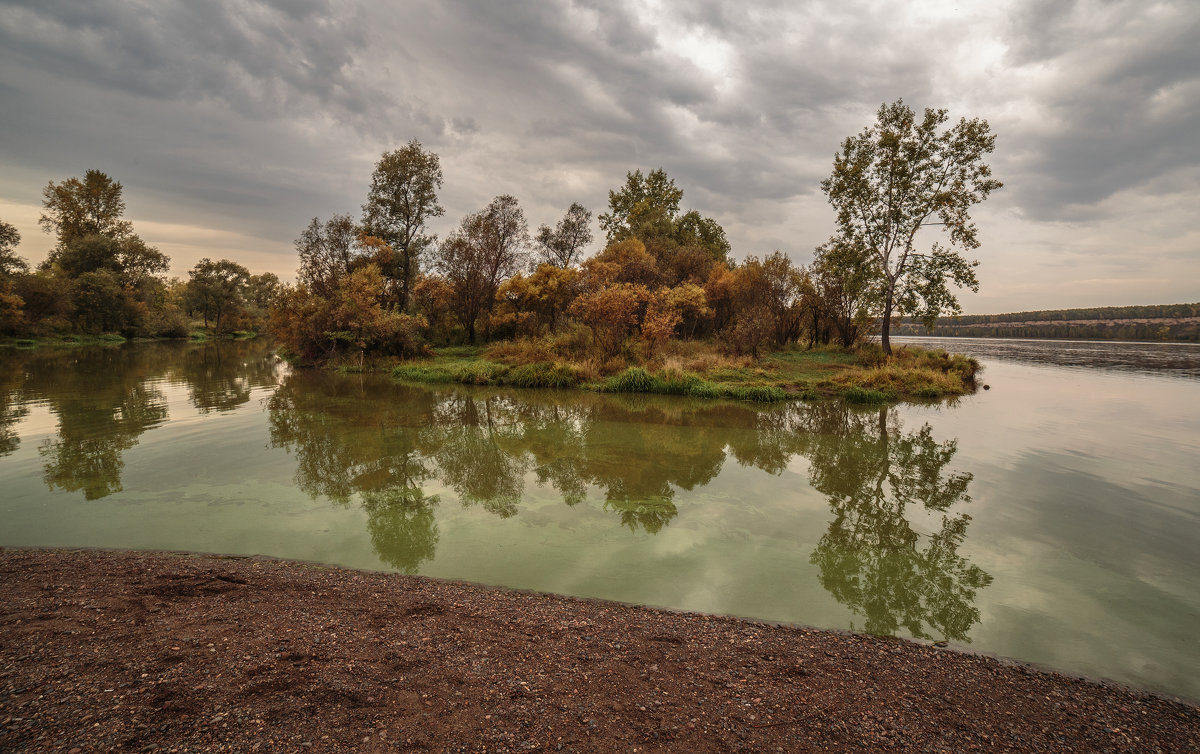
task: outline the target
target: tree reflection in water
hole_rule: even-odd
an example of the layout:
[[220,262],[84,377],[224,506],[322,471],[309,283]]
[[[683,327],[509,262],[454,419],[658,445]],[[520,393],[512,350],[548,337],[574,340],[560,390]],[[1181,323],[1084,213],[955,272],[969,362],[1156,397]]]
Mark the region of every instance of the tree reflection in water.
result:
[[[478,506],[504,519],[517,514],[529,481],[556,490],[568,506],[578,505],[593,488],[626,528],[656,534],[678,516],[677,493],[703,486],[715,478],[730,454],[741,464],[779,475],[794,457],[807,457],[812,486],[827,497],[833,517],[811,556],[823,587],[864,620],[868,632],[964,640],[979,617],[973,598],[992,578],[958,554],[971,518],[957,509],[968,503],[971,474],[950,470],[957,443],[934,440],[930,426],[905,432],[894,409],[856,410],[835,402],[768,407],[641,396],[607,396],[583,393],[505,392],[464,388],[434,389],[375,380],[359,381],[325,373],[298,372],[286,378],[270,402],[271,442],[297,453],[297,484],[309,494],[348,504],[356,496],[368,516],[371,539],[382,560],[411,573],[434,556],[439,536],[435,510],[440,498],[424,490],[433,479],[452,491],[462,506]],[[941,520],[935,531],[922,536],[909,518],[919,512]]]
[[44,403],[57,420],[57,433],[40,446],[46,485],[97,500],[122,489],[123,453],[168,416],[164,385],[181,384],[199,413],[227,413],[249,402],[253,388],[278,384],[267,404],[271,443],[296,455],[295,482],[305,494],[363,508],[374,549],[391,566],[412,573],[435,556],[439,541],[437,488],[449,490],[462,506],[476,506],[504,519],[518,514],[529,484],[555,490],[569,507],[593,498],[631,532],[659,533],[680,515],[679,494],[708,485],[720,473],[727,458],[778,476],[797,458],[807,458],[811,486],[826,497],[832,516],[809,558],[824,589],[864,620],[866,632],[964,640],[980,616],[974,597],[992,578],[958,553],[967,535],[970,474],[953,470],[956,441],[936,441],[929,425],[906,431],[896,409],[858,410],[833,402],[765,407],[660,397],[404,386],[382,377],[350,377],[325,372],[297,371],[278,382],[274,360],[263,344],[222,343],[205,345],[157,344],[128,349],[97,348],[12,354],[0,370],[0,457],[19,448],[19,425],[33,403]]
[[122,489],[123,453],[136,445],[144,432],[164,421],[167,416],[166,397],[155,381],[164,367],[148,352],[141,352],[137,358],[118,349],[79,349],[68,366],[57,359],[38,359],[30,362],[30,369],[39,372],[29,382],[38,386],[39,397],[44,397],[58,421],[56,437],[46,439],[38,449],[44,460],[44,481],[51,490],[82,491],[86,500],[101,499]]
[[29,414],[29,409],[23,400],[25,371],[22,364],[18,360],[6,361],[6,365],[0,368],[0,457],[11,454],[19,448],[20,440],[17,428],[21,420]]
[[[953,508],[971,501],[967,491],[973,475],[946,469],[957,452],[956,441],[937,442],[928,423],[915,432],[904,432],[894,409],[882,408],[867,413],[851,410],[839,404],[822,404],[809,410],[806,420],[812,442],[807,451],[812,486],[828,497],[833,518],[809,560],[820,569],[821,584],[853,612],[864,617],[866,632],[890,635],[902,629],[914,637],[967,641],[970,629],[981,617],[974,603],[976,591],[991,583],[992,577],[957,553],[965,538],[970,516]],[[915,530],[908,516],[921,509],[941,519],[937,529],[924,537]]]
[[58,421],[55,435],[42,442],[38,449],[43,459],[43,478],[49,489],[83,493],[86,500],[96,500],[123,490],[124,453],[138,444],[143,433],[167,420],[167,399],[162,386],[173,381],[187,386],[193,403],[202,413],[231,410],[250,400],[250,388],[273,385],[276,381],[274,357],[262,343],[247,342],[198,345],[183,343],[140,344],[134,347],[83,347],[60,350],[43,349],[7,352],[0,373],[0,457],[20,446],[16,430],[19,420],[29,413],[28,405],[43,402]]

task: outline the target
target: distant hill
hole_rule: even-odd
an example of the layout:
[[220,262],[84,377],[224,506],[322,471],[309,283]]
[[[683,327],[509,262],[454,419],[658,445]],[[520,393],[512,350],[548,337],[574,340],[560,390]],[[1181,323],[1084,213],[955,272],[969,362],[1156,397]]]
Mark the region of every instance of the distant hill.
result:
[[1171,341],[1200,342],[1200,301],[1199,303],[1049,310],[988,315],[968,315],[940,320],[931,333],[920,322],[906,318],[896,332],[902,335],[926,335],[972,337],[1011,337]]

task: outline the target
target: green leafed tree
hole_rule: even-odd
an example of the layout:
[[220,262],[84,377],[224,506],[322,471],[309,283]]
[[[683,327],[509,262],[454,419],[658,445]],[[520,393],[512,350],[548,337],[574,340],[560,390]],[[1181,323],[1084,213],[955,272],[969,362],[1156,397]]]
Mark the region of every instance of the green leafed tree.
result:
[[18,273],[28,272],[28,263],[16,254],[15,247],[21,242],[21,235],[15,226],[0,220],[0,279],[6,278]]
[[[893,313],[920,317],[929,327],[942,314],[962,311],[949,285],[979,290],[974,269],[979,262],[967,259],[962,252],[980,246],[970,209],[1002,186],[983,159],[994,150],[995,138],[986,120],[965,118],[945,129],[949,117],[944,109],[926,109],[920,118],[901,100],[879,107],[876,124],[845,140],[835,157],[832,175],[820,185],[837,214],[838,242],[867,249],[879,280],[882,345],[885,353],[891,354],[889,335]],[[947,245],[936,242],[924,247],[917,235],[927,226],[941,226]]]
[[421,255],[436,242],[436,236],[426,232],[425,224],[431,218],[442,216],[445,210],[438,202],[437,192],[444,182],[438,154],[425,150],[415,138],[403,148],[384,153],[375,167],[367,201],[363,206],[363,229],[365,233],[385,241],[392,249],[391,261],[383,272],[397,291],[399,308],[406,311],[419,270]]
[[96,235],[119,239],[132,234],[131,222],[122,218],[125,208],[122,184],[101,171],[92,169],[85,172],[83,180],[73,177],[56,184],[52,180],[43,190],[43,213],[38,221],[45,231],[56,233],[59,247],[64,247],[73,241],[91,235]]
[[220,333],[228,321],[229,315],[240,310],[244,302],[244,293],[250,278],[249,271],[241,265],[225,259],[215,261],[204,257],[190,272],[185,297],[191,311],[201,311],[206,328],[212,320],[215,332]]
[[686,280],[700,281],[704,279],[715,262],[726,260],[731,247],[720,224],[694,210],[679,213],[683,192],[661,168],[644,175],[638,170],[627,173],[625,185],[618,190],[609,192],[609,212],[600,215],[598,219],[610,245],[630,239],[641,240],[665,276],[664,283],[677,284]]
[[626,184],[619,190],[609,192],[609,212],[599,215],[599,222],[610,243],[636,237],[646,243],[649,238],[668,237],[672,234],[683,193],[661,168],[643,175],[640,169],[627,173]]

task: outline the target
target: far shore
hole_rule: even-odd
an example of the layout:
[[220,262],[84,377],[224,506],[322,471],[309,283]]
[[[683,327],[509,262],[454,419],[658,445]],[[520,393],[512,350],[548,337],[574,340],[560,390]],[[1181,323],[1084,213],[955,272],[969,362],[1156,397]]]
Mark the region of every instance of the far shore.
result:
[[1200,751],[1200,708],[1192,702],[925,643],[517,591],[458,582],[252,557],[90,550],[0,549],[0,749],[7,751],[578,751],[1022,751]]

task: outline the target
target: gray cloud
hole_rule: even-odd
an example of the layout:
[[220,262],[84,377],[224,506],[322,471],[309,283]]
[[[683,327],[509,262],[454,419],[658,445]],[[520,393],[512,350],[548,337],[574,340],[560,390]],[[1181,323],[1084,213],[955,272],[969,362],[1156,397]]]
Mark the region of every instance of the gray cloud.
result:
[[[1187,2],[1017,2],[977,11],[861,0],[733,4],[711,0],[665,3],[579,1],[482,3],[424,0],[392,5],[349,0],[166,0],[142,4],[115,0],[0,2],[0,160],[0,199],[36,205],[43,183],[99,167],[125,182],[131,209],[164,222],[199,225],[271,240],[283,252],[310,216],[358,211],[375,158],[415,137],[441,155],[446,175],[440,233],[500,192],[519,196],[532,223],[553,222],[573,200],[599,211],[629,169],[664,167],[685,191],[684,203],[714,216],[727,227],[737,255],[781,248],[802,262],[833,228],[818,186],[841,139],[869,124],[879,104],[901,96],[912,105],[950,106],[952,116],[987,117],[1001,138],[992,165],[1007,184],[987,218],[1013,225],[992,235],[1010,243],[1096,237],[1083,246],[1103,254],[1107,223],[1121,222],[1120,197],[1136,193],[1139,222],[1152,222],[1156,238],[1178,239],[1192,224],[1178,213],[1179,198],[1199,193],[1200,56],[1195,48],[1200,9]],[[1157,193],[1166,198],[1158,215],[1140,197]],[[1188,264],[1177,241],[1159,253]]]

